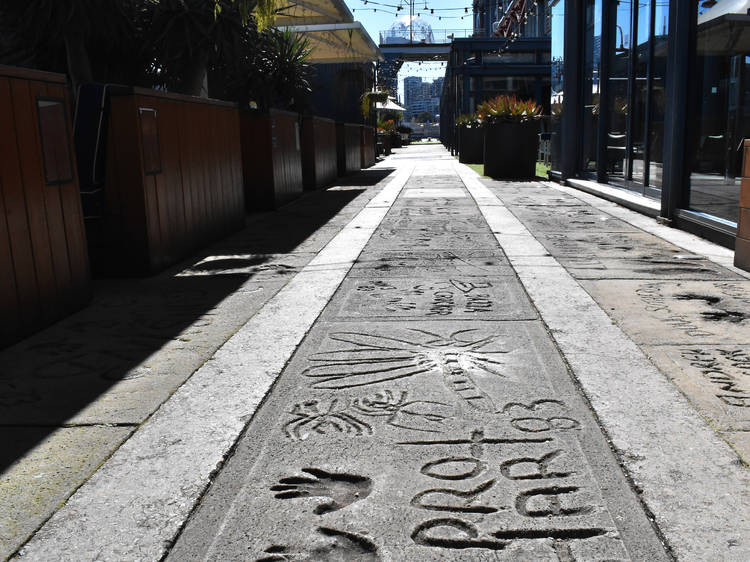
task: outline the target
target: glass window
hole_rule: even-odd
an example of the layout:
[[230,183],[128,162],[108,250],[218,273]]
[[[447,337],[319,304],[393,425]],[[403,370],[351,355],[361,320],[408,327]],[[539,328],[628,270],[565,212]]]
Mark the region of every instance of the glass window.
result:
[[653,44],[653,56],[651,64],[651,81],[649,107],[649,127],[648,138],[650,163],[649,170],[648,184],[658,189],[662,188],[663,172],[664,120],[666,100],[665,80],[668,43],[669,8],[667,0],[655,0],[652,38]]
[[628,118],[629,114],[629,84],[631,53],[630,47],[632,7],[630,2],[622,2],[618,0],[609,0],[612,26],[609,33],[610,41],[607,50],[609,61],[608,92],[607,108],[608,114],[608,127],[606,143],[607,171],[610,181],[623,180],[628,172],[629,164],[627,146]]
[[550,5],[551,49],[551,78],[549,126],[551,144],[550,149],[551,166],[553,170],[560,170],[562,162],[561,141],[561,127],[564,90],[563,70],[564,54],[564,20],[565,16],[564,5],[564,0],[551,0]]
[[[689,144],[691,166],[689,208],[733,223],[737,223],[742,154],[742,139],[750,136],[750,50],[747,46],[750,39],[750,26],[734,17],[737,14],[727,13],[723,1],[709,6],[704,2],[698,3],[695,78],[694,82],[697,93],[694,133]],[[737,13],[745,15],[745,8],[737,7]]]
[[583,140],[582,167],[583,171],[596,171],[597,163],[598,129],[600,102],[601,35],[602,0],[586,0],[584,4],[584,48],[583,71]]

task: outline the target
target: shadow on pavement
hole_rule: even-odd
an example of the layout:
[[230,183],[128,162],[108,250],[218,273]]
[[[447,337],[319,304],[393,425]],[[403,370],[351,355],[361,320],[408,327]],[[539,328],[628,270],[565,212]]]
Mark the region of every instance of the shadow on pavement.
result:
[[[0,472],[7,468],[61,426],[132,425],[142,423],[164,400],[294,274],[362,207],[344,208],[363,192],[362,187],[312,192],[277,212],[249,216],[249,226],[176,267],[148,279],[96,280],[93,301],[87,308],[0,352],[0,428],[13,444],[4,446],[0,455]],[[392,171],[366,171],[339,182],[346,186],[374,186]],[[278,256],[296,250],[307,255]],[[217,306],[233,294],[231,305]],[[172,352],[154,356],[163,348]]]

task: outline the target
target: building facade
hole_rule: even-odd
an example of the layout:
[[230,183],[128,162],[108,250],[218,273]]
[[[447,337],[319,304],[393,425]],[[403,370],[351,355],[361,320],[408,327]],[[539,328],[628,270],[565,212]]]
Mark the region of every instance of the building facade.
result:
[[440,109],[440,98],[442,90],[443,78],[438,78],[432,82],[424,82],[421,77],[408,76],[404,80],[404,106],[406,109],[406,119],[413,119],[423,112],[427,112],[434,116],[438,116]]
[[459,115],[473,113],[481,102],[492,97],[503,94],[515,95],[523,99],[533,99],[545,108],[545,115],[550,113],[550,90],[551,86],[550,55],[551,44],[550,39],[551,24],[548,0],[521,2],[517,0],[478,0],[473,4],[474,14],[474,37],[453,40],[447,66],[441,103],[441,139],[451,145],[455,120]]
[[620,188],[649,199],[664,220],[732,248],[738,220],[743,139],[750,137],[750,0],[559,0],[550,2],[551,72],[552,177],[562,180],[588,180]]

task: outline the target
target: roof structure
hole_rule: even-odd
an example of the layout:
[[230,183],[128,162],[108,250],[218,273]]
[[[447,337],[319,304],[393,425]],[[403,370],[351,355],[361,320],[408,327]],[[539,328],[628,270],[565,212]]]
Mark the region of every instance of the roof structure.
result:
[[376,110],[382,111],[386,111],[405,112],[406,110],[405,108],[397,104],[393,99],[389,97],[385,103],[377,102],[375,106]]
[[309,62],[314,64],[358,62],[371,62],[384,60],[381,52],[360,22],[355,21],[351,12],[342,0],[283,0],[274,22],[277,28],[304,34],[310,42],[313,49]]

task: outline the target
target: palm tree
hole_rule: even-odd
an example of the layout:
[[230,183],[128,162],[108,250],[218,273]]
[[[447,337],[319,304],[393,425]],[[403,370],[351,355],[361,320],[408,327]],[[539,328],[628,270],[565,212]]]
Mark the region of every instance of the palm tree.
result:
[[4,39],[3,61],[13,64],[22,64],[53,71],[69,73],[74,89],[80,84],[94,79],[94,68],[113,56],[120,46],[124,45],[130,57],[137,55],[138,49],[134,50],[136,29],[140,19],[139,12],[142,8],[143,0],[4,0],[0,5],[0,34]]

